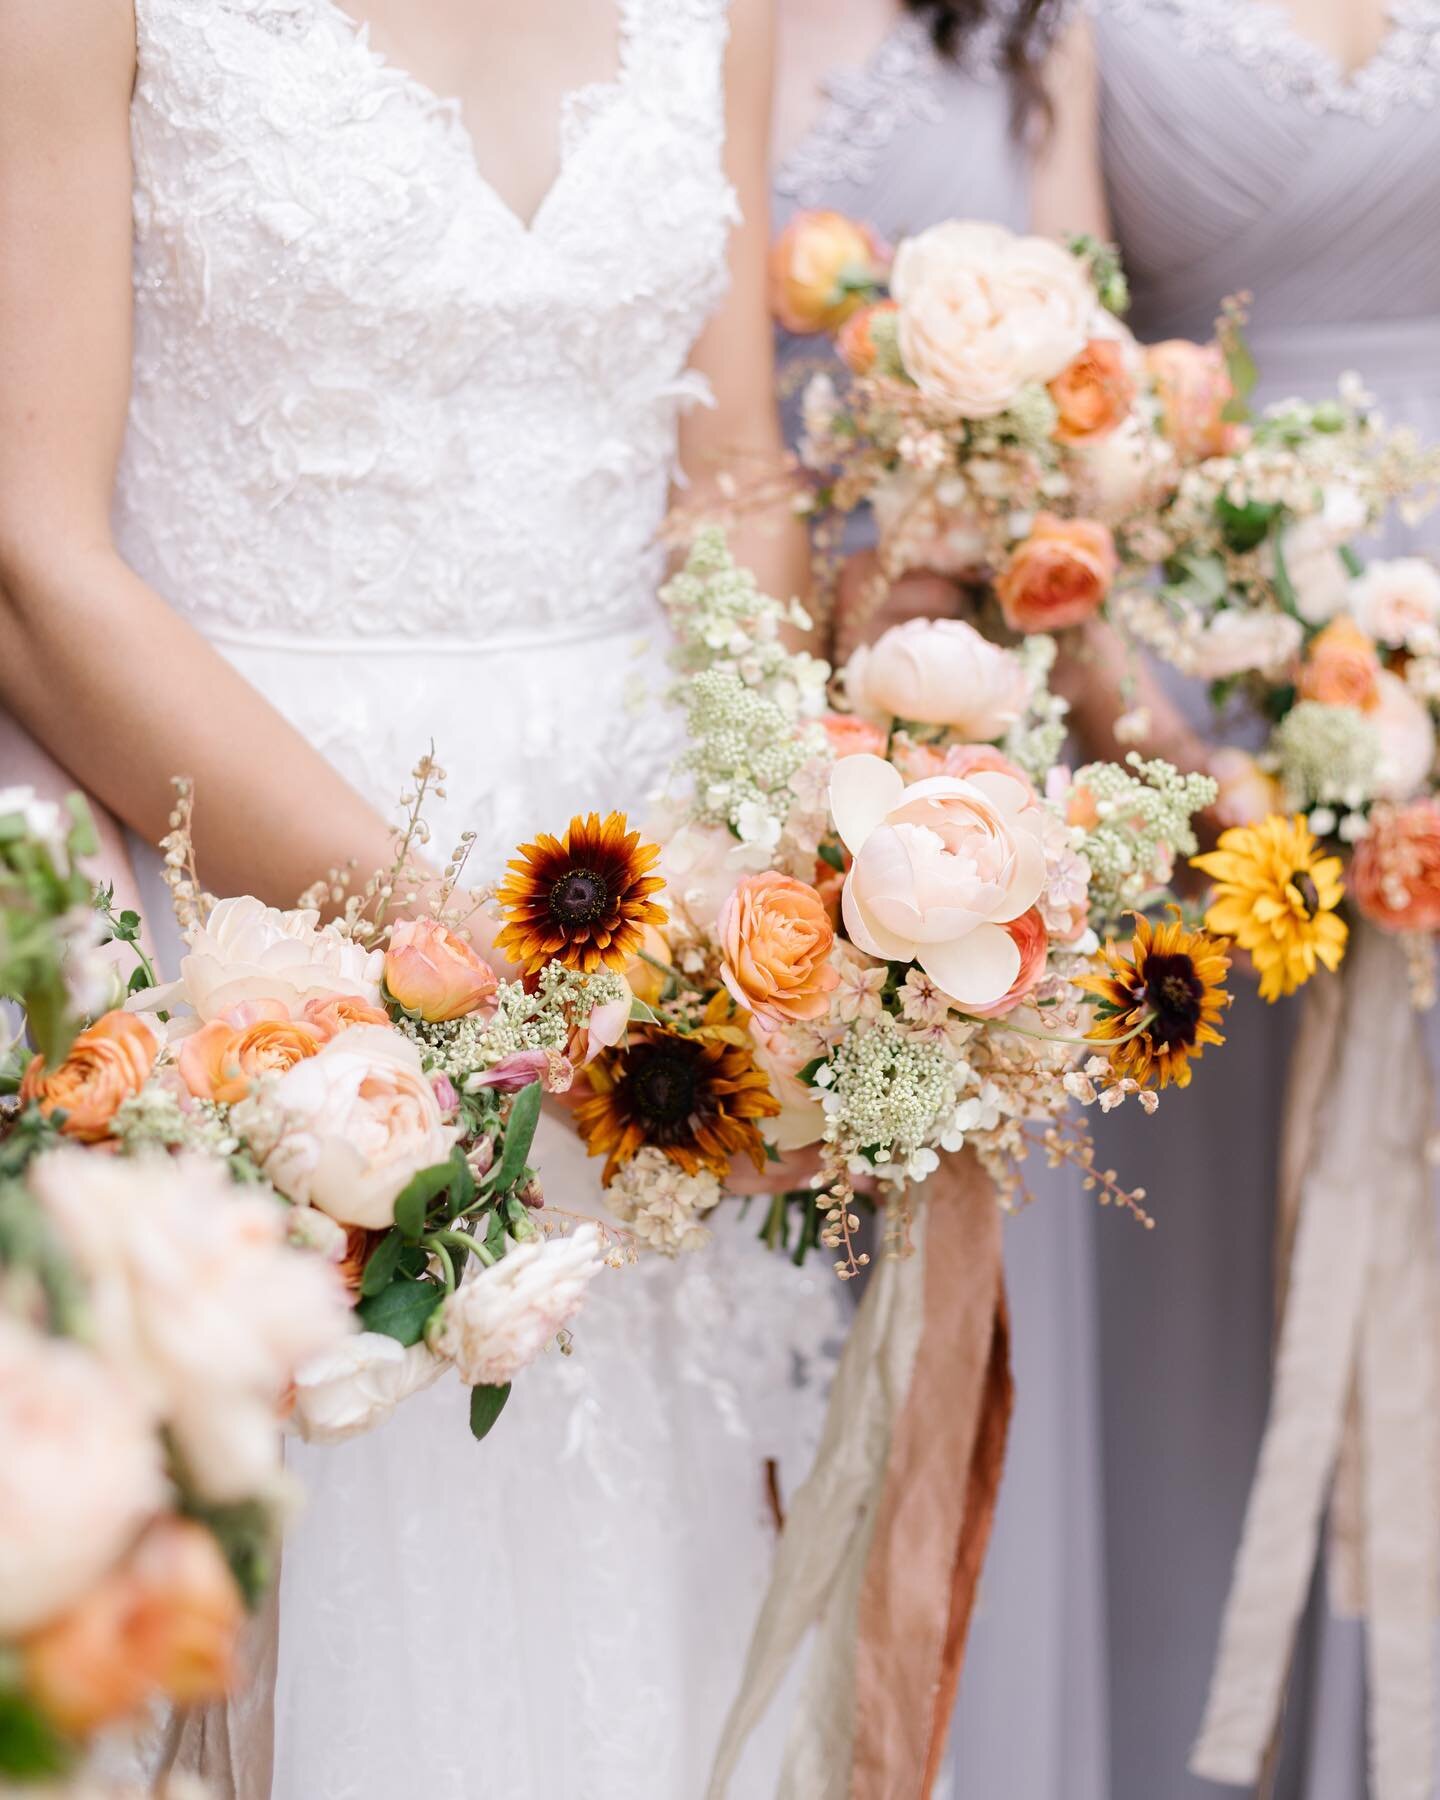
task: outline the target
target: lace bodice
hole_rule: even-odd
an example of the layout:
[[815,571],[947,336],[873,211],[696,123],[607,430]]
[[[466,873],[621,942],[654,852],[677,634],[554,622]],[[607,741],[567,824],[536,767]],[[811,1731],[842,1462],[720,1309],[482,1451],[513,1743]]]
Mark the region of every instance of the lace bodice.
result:
[[132,565],[210,636],[253,644],[323,639],[494,642],[519,632],[539,640],[641,620],[660,572],[652,540],[667,501],[677,405],[704,392],[685,361],[724,284],[726,239],[736,208],[723,171],[722,72],[727,0],[620,0],[622,56],[618,78],[573,95],[564,113],[561,172],[528,229],[487,185],[458,109],[382,59],[335,0],[136,0],[139,62],[133,109],[136,313],[133,402],[116,503],[118,540]]

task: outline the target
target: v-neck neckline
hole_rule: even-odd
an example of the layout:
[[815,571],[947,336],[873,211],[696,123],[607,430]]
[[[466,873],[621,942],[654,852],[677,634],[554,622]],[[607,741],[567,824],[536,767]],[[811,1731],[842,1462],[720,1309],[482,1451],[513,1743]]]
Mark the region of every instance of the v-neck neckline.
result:
[[464,104],[458,97],[445,95],[373,44],[370,23],[354,16],[340,0],[317,0],[322,9],[364,56],[426,109],[445,116],[463,150],[474,178],[509,224],[525,240],[535,240],[564,189],[578,146],[570,138],[572,116],[582,104],[599,110],[607,100],[617,98],[625,90],[634,30],[633,0],[616,0],[617,60],[615,75],[581,84],[562,93],[556,121],[557,159],[554,173],[528,220],[508,201],[483,170],[476,140],[466,120]]

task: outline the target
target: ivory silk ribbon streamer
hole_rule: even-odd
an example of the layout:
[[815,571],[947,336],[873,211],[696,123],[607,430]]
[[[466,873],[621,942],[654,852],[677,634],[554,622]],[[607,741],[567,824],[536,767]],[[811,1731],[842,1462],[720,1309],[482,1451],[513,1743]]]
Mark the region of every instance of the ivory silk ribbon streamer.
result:
[[1431,1118],[1429,1066],[1400,945],[1362,923],[1335,985],[1341,988],[1307,1007],[1287,1114],[1284,1168],[1300,1182],[1293,1230],[1282,1207],[1281,1242],[1291,1241],[1270,1411],[1221,1632],[1219,1654],[1192,1771],[1211,1780],[1247,1785],[1258,1780],[1279,1713],[1296,1630],[1313,1570],[1326,1503],[1343,1449],[1346,1463],[1336,1496],[1341,1539],[1356,1551],[1332,1566],[1332,1586],[1367,1612],[1371,1783],[1375,1800],[1430,1800],[1434,1776],[1434,1619],[1440,1564],[1436,1407],[1440,1394],[1435,1241],[1426,1150]]
[[1001,1262],[1001,1216],[992,1185],[969,1154],[947,1161],[922,1189],[912,1256],[883,1262],[867,1290],[839,1366],[815,1469],[792,1503],[735,1704],[725,1725],[708,1793],[711,1800],[724,1800],[749,1735],[763,1717],[809,1629],[815,1634],[804,1690],[790,1735],[776,1800],[923,1800],[938,1769],[999,1484],[1011,1398]]

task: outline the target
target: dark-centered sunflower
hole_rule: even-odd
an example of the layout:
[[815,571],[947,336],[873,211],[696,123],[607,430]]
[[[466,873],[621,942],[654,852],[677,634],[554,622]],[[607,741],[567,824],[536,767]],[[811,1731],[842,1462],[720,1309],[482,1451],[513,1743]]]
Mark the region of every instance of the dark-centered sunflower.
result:
[[757,1121],[779,1115],[781,1109],[764,1075],[754,1066],[748,1030],[732,1021],[732,1006],[723,992],[709,1004],[700,1029],[683,1033],[652,1024],[633,1028],[626,1047],[603,1056],[586,1071],[594,1092],[575,1108],[577,1123],[591,1155],[607,1156],[603,1179],[608,1185],[620,1167],[647,1145],[653,1145],[692,1176],[704,1168],[723,1178],[732,1156],[748,1154],[759,1173],[766,1167],[766,1153]]
[[1078,985],[1098,1000],[1095,1025],[1089,1036],[1103,1053],[1107,1050],[1116,1077],[1134,1079],[1141,1087],[1187,1086],[1191,1078],[1190,1061],[1199,1059],[1206,1045],[1225,1042],[1215,1026],[1231,998],[1223,985],[1230,965],[1222,943],[1204,932],[1188,930],[1176,908],[1172,921],[1155,925],[1138,916],[1132,944],[1126,948],[1107,943],[1102,954],[1105,972],[1079,979]]
[[650,898],[664,887],[663,879],[651,873],[660,855],[658,847],[643,843],[622,813],[612,812],[602,820],[597,813],[574,817],[562,838],[539,833],[535,842],[521,846],[495,896],[508,923],[496,938],[497,947],[534,975],[551,959],[590,974],[603,966],[621,972],[640,947],[646,926],[662,926],[669,915]]

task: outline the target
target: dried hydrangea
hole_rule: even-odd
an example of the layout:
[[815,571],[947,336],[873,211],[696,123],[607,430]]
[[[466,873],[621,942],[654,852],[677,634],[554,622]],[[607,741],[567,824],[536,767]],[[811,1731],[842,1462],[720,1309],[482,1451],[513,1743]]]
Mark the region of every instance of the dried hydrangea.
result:
[[724,1197],[720,1180],[707,1169],[690,1176],[655,1146],[646,1146],[621,1168],[605,1195],[611,1211],[642,1247],[670,1257],[705,1246],[711,1235],[701,1221]]
[[1371,724],[1355,709],[1301,699],[1277,726],[1270,745],[1289,808],[1304,810],[1317,806],[1360,807],[1372,798],[1382,759],[1381,740]]

